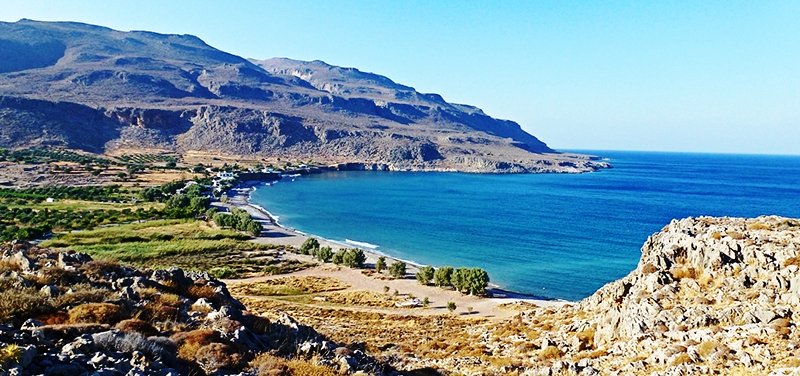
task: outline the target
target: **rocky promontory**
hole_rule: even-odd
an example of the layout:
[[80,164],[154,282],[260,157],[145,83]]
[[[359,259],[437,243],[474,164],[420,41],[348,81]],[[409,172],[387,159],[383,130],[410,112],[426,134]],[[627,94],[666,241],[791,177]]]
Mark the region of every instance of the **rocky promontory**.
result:
[[[772,216],[749,219],[703,217],[674,220],[660,232],[649,237],[642,248],[642,256],[637,268],[626,277],[608,284],[584,301],[555,310],[540,308],[522,314],[516,324],[526,329],[517,335],[489,344],[500,354],[519,354],[520,345],[525,344],[536,356],[526,374],[547,375],[573,374],[592,375],[800,375],[800,331],[797,327],[800,311],[800,220]],[[507,325],[493,332],[509,330]]]

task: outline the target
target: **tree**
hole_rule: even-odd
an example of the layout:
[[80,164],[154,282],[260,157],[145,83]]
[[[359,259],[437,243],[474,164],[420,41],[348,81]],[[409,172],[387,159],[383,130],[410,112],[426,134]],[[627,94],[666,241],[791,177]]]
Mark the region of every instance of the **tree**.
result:
[[447,267],[442,267],[436,270],[434,274],[434,282],[436,286],[443,287],[452,286],[451,278],[453,271],[453,267],[445,266]]
[[477,295],[484,295],[489,282],[489,278],[488,274],[485,270],[478,268],[458,268],[453,273],[451,279],[451,284],[456,290],[466,294]]
[[425,266],[420,268],[416,274],[416,278],[419,283],[423,285],[428,285],[433,280],[435,271],[432,266]]
[[332,247],[327,247],[322,247],[317,251],[316,256],[317,259],[323,262],[330,262],[333,256],[333,252],[331,248]]
[[302,244],[300,249],[301,253],[306,254],[311,254],[312,250],[316,250],[320,247],[320,243],[317,239],[312,237],[313,238],[309,238]]
[[364,253],[361,249],[357,249],[348,249],[345,253],[343,257],[343,263],[347,266],[353,268],[361,268],[366,260],[366,257]]
[[386,259],[384,256],[380,256],[375,264],[375,271],[379,273],[386,269]]
[[391,276],[395,278],[402,278],[405,276],[406,272],[406,264],[403,262],[398,261],[391,264],[388,269]]
[[341,249],[340,249],[335,253],[333,254],[332,258],[332,262],[335,264],[340,265],[344,263],[344,256],[346,252],[345,250]]
[[447,308],[451,313],[457,308],[455,303],[451,301],[450,301],[448,302],[447,303]]

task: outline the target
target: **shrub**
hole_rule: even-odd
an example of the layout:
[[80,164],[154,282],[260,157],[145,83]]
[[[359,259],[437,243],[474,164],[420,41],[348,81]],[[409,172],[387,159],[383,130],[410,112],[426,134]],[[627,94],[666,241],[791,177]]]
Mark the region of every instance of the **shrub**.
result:
[[447,304],[447,308],[451,313],[457,308],[455,303],[451,301],[448,301]]
[[375,271],[379,273],[386,269],[386,259],[384,256],[380,256],[377,260],[375,264]]
[[232,278],[236,276],[237,272],[233,269],[229,267],[225,266],[223,267],[215,267],[209,270],[209,274],[215,278],[221,279]]
[[129,333],[139,333],[147,337],[157,335],[158,331],[149,323],[139,319],[127,319],[123,320],[116,324],[115,328],[121,331]]
[[406,265],[404,262],[398,261],[393,263],[389,266],[389,272],[392,277],[397,278],[403,278],[406,274]]
[[287,364],[289,368],[289,374],[293,376],[336,376],[340,374],[333,369],[322,365],[317,365],[305,360],[295,359],[288,362]]
[[93,335],[95,345],[102,349],[115,351],[125,353],[132,353],[136,351],[144,353],[155,359],[162,359],[168,355],[163,346],[156,342],[147,339],[140,334],[135,332],[129,333],[107,331]]
[[220,343],[210,343],[210,344],[200,347],[195,354],[195,361],[207,374],[211,374],[220,370],[232,370],[236,368],[241,361],[241,355],[234,352],[231,346]]
[[114,304],[108,303],[85,303],[68,310],[69,320],[72,323],[92,323],[111,324],[119,320],[121,313],[120,307]]
[[332,262],[335,264],[340,265],[344,263],[344,256],[346,251],[341,249],[334,253],[332,257]]
[[331,248],[326,246],[327,247],[322,247],[317,251],[315,256],[319,261],[324,262],[330,262],[333,256],[333,252]]
[[433,280],[435,271],[432,266],[425,266],[420,268],[416,274],[416,278],[419,283],[423,285],[428,285]]
[[319,241],[315,238],[311,237],[313,238],[309,238],[302,244],[300,249],[301,253],[306,254],[311,254],[312,250],[316,250],[319,249],[320,245]]
[[177,333],[171,337],[178,347],[178,358],[189,361],[194,361],[197,353],[201,347],[205,346],[219,340],[219,336],[215,331],[208,329],[198,329],[190,331]]
[[32,288],[14,288],[0,291],[0,322],[4,322],[13,319],[20,319],[30,317],[49,312],[53,309],[52,302],[39,293],[38,289]]
[[9,365],[14,363],[18,363],[20,359],[22,351],[19,345],[14,344],[10,344],[0,349],[0,371],[10,368]]
[[268,353],[262,353],[255,357],[249,364],[250,369],[257,376],[281,376],[288,375],[289,368],[285,359],[276,356]]

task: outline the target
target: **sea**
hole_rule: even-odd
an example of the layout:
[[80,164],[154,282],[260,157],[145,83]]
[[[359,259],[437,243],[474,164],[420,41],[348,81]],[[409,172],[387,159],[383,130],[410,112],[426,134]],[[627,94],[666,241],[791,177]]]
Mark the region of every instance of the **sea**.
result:
[[250,198],[253,202],[266,208],[285,226],[334,241],[346,242],[423,265],[485,268],[493,283],[508,290],[536,297],[574,301],[589,296],[605,284],[628,274],[638,263],[641,247],[649,235],[659,231],[673,219],[694,216],[751,217],[765,215],[800,217],[800,156],[737,155],[583,150],[578,152],[594,154],[610,161],[614,168],[583,174],[513,174],[509,175],[421,172],[332,172],[285,179],[270,185],[260,184]]

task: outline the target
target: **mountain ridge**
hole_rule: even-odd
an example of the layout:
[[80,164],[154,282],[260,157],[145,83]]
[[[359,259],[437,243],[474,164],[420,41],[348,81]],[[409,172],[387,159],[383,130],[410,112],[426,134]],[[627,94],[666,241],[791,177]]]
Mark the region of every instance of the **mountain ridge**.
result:
[[[439,94],[426,94],[377,74],[331,65],[319,60],[309,62],[280,58],[262,60],[246,59],[212,47],[196,36],[137,31],[125,32],[83,23],[24,21],[0,24],[0,147],[13,147],[58,145],[111,154],[126,149],[161,149],[184,153],[199,149],[218,154],[269,157],[337,163],[355,162],[385,165],[390,170],[436,170],[482,172],[588,172],[609,166],[588,156],[558,153],[512,121],[492,118],[477,107],[446,102]],[[65,129],[71,127],[84,130],[79,141]]]

